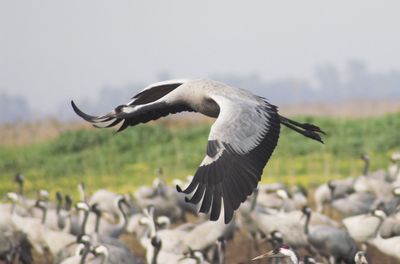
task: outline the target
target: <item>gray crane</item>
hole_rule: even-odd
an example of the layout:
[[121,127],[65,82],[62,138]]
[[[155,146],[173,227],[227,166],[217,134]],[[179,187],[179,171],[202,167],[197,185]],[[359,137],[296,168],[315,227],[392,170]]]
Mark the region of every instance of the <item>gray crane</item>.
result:
[[383,238],[389,238],[397,236],[400,236],[400,210],[399,212],[389,216],[389,217],[384,220],[380,228],[380,234],[382,237]]
[[311,210],[305,210],[306,217],[306,221],[304,231],[308,238],[308,241],[311,245],[314,248],[323,256],[334,259],[338,263],[342,261],[349,264],[354,262],[354,257],[357,251],[357,246],[355,241],[351,238],[347,232],[339,228],[331,226],[319,225],[309,227],[309,223],[311,215]]
[[358,243],[366,243],[370,239],[374,238],[386,216],[386,214],[381,210],[373,210],[371,213],[354,216],[348,217],[343,219],[342,222],[350,236]]
[[101,222],[101,218],[102,212],[100,208],[99,209],[99,204],[96,203],[92,205],[91,209],[96,215],[95,227],[90,227],[90,233],[93,231],[100,234],[117,238],[125,231],[128,223],[127,215],[123,206],[129,207],[129,203],[126,200],[124,196],[119,195],[113,198],[115,204],[118,209],[118,224],[111,224],[105,221]]

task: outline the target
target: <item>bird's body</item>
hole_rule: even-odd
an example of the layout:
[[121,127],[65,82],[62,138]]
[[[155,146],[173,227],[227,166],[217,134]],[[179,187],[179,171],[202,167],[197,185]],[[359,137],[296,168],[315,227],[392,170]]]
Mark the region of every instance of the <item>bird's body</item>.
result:
[[72,106],[78,115],[97,126],[110,127],[123,122],[118,132],[128,127],[154,120],[172,113],[187,111],[199,112],[207,116],[217,118],[216,122],[212,125],[208,140],[207,153],[189,186],[184,190],[177,186],[178,191],[193,196],[187,201],[195,204],[201,203],[200,212],[210,213],[210,220],[217,220],[220,214],[223,200],[224,215],[226,224],[232,219],[233,213],[246,198],[253,192],[261,178],[263,169],[277,144],[281,123],[301,134],[312,139],[322,142],[319,133],[323,133],[318,127],[311,124],[302,124],[280,116],[277,111],[277,107],[271,104],[265,99],[247,91],[218,82],[210,80],[198,79],[200,80],[175,80],[158,83],[149,86],[136,95],[128,104],[119,106],[109,113],[105,115],[97,117],[84,114],[72,101]]
[[345,227],[349,234],[356,242],[361,243],[366,243],[370,239],[374,238],[383,220],[382,218],[377,216],[374,214],[363,214],[361,215],[351,216],[343,219],[342,221]]

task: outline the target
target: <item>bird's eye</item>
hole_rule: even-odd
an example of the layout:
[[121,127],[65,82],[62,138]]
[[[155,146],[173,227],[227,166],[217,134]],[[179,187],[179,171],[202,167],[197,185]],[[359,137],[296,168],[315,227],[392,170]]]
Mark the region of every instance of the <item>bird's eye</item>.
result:
[[117,114],[122,112],[124,107],[127,105],[120,105],[116,107],[115,110],[115,111]]

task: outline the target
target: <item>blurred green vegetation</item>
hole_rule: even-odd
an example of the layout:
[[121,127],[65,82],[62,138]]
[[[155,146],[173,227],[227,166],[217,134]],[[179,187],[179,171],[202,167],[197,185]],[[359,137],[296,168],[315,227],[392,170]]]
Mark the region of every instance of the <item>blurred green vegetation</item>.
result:
[[[19,146],[0,146],[0,196],[8,191],[17,189],[11,178],[18,172],[23,173],[27,179],[26,186],[28,193],[43,187],[54,191],[75,192],[77,184],[82,181],[86,183],[89,189],[105,188],[122,192],[132,191],[138,186],[151,184],[157,167],[162,167],[167,181],[193,174],[204,157],[210,124],[206,124],[167,126],[162,123],[153,123],[128,129],[116,135],[113,130],[101,130],[97,129],[69,131],[62,134],[56,139],[38,144]],[[356,176],[362,172],[363,163],[359,159],[360,153],[368,153],[371,158],[371,169],[386,168],[389,164],[389,159],[392,152],[400,149],[400,113],[380,117],[359,119],[343,118],[300,117],[292,118],[300,121],[314,123],[321,127],[326,133],[324,145],[303,137],[283,126],[278,146],[264,171],[263,181],[268,182],[280,181],[289,184],[301,184],[307,186],[314,186],[331,178]]]

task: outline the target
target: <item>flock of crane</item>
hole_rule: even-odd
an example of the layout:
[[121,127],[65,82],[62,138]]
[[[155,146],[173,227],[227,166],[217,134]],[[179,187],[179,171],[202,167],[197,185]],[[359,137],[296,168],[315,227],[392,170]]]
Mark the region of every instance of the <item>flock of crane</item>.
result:
[[[33,263],[34,250],[47,263],[183,263],[225,263],[227,249],[237,231],[247,235],[251,243],[242,246],[261,250],[274,249],[259,256],[253,254],[254,264],[272,257],[271,263],[350,263],[363,264],[368,263],[368,245],[400,261],[400,153],[392,154],[392,163],[388,169],[369,172],[369,158],[364,155],[365,167],[361,176],[329,181],[319,186],[314,193],[315,212],[308,206],[313,199],[307,196],[306,190],[297,187],[287,188],[281,184],[260,184],[257,190],[238,210],[231,221],[226,225],[221,217],[218,221],[209,221],[206,214],[198,214],[198,206],[186,202],[184,197],[173,187],[164,183],[161,170],[151,187],[143,186],[137,189],[133,196],[117,194],[103,189],[96,191],[89,197],[86,192],[84,184],[79,184],[80,200],[74,203],[71,197],[57,192],[54,203],[46,190],[38,190],[36,200],[24,196],[24,177],[18,173],[14,179],[18,185],[17,191],[6,193],[7,202],[0,204],[0,263]],[[145,257],[141,258],[120,239],[123,234],[133,237],[146,251]],[[185,182],[175,180],[174,185],[186,186],[190,183],[191,177]],[[330,218],[332,211],[341,217]],[[250,258],[241,262],[252,263]]]

